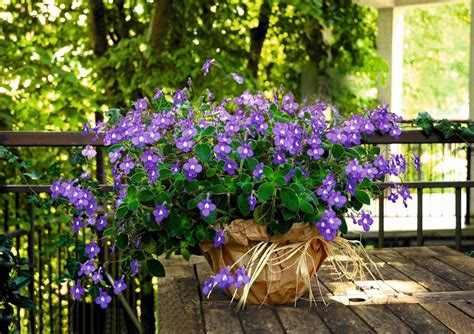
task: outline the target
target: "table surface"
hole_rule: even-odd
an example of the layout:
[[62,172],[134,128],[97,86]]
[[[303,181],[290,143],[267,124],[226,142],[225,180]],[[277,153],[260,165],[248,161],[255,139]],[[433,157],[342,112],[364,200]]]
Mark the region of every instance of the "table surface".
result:
[[329,261],[325,262],[318,273],[318,279],[313,279],[313,292],[318,296],[316,306],[310,306],[308,300],[300,299],[296,305],[262,306],[246,306],[244,310],[235,313],[235,303],[231,305],[228,297],[217,288],[208,300],[200,294],[201,283],[213,274],[203,257],[193,256],[188,263],[180,257],[172,257],[163,261],[167,272],[166,277],[159,280],[158,295],[158,324],[160,333],[348,333],[416,333],[474,333],[474,259],[446,247],[418,247],[396,248],[368,251],[369,255],[378,267],[378,273],[374,273],[376,279],[350,282],[337,277]]

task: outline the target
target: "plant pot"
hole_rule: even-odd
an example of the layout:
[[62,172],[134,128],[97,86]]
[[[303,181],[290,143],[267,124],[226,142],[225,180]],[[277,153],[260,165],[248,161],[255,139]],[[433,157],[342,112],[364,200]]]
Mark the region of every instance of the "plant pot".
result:
[[202,252],[216,275],[222,268],[231,267],[233,272],[240,266],[245,266],[251,279],[250,284],[238,289],[230,288],[226,292],[238,300],[244,297],[243,303],[265,305],[285,304],[294,302],[310,289],[311,281],[327,256],[328,252],[327,245],[319,234],[317,229],[310,224],[300,223],[295,223],[286,234],[269,237],[266,231],[266,227],[258,224],[252,220],[236,220],[226,226],[226,243],[218,248],[213,248],[213,242],[200,243]]

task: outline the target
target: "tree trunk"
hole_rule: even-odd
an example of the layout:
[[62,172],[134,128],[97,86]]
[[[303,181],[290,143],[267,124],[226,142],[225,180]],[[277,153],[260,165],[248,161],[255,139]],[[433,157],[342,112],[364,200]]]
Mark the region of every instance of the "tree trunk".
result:
[[268,0],[264,0],[261,6],[259,14],[259,25],[255,28],[251,29],[250,33],[251,39],[250,52],[248,64],[248,67],[252,74],[255,79],[258,75],[258,67],[260,60],[261,56],[261,52],[266,36],[269,25],[269,20],[271,13],[271,6]]
[[155,5],[150,23],[147,39],[148,43],[151,48],[156,54],[160,54],[164,48],[166,33],[167,22],[168,22],[171,10],[171,0],[158,0]]
[[107,49],[107,31],[105,21],[105,8],[102,0],[88,0],[90,12],[89,15],[89,29],[92,47],[95,55],[99,57],[105,53]]

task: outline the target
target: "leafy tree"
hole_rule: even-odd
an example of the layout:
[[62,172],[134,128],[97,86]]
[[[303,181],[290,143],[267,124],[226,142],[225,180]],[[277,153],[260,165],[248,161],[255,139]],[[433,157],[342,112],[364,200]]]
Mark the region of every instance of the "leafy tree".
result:
[[199,93],[203,88],[199,68],[206,58],[215,58],[220,65],[222,73],[211,73],[213,80],[205,83],[219,98],[232,92],[232,87],[222,83],[221,76],[236,71],[245,77],[245,85],[249,88],[258,88],[268,91],[282,84],[298,97],[311,94],[328,99],[344,107],[343,111],[366,105],[374,98],[366,93],[385,77],[386,65],[375,53],[375,11],[351,4],[350,0],[325,0],[311,1],[277,0],[182,1],[157,0],[152,3],[144,0],[34,1],[3,1],[1,19],[0,53],[2,64],[0,128],[30,130],[75,130],[84,120],[93,120],[95,111],[104,111],[112,107],[125,105],[126,101],[150,94],[155,87],[182,88],[190,75],[194,80],[194,89]]

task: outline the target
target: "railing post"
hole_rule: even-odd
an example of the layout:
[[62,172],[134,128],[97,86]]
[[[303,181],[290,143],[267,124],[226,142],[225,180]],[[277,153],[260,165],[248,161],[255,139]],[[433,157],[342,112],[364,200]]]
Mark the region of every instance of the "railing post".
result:
[[455,215],[456,219],[455,236],[455,244],[456,250],[460,250],[461,248],[462,231],[461,208],[461,189],[463,188],[457,187],[455,189]]
[[[34,277],[35,269],[34,271],[35,266],[34,255],[34,231],[35,227],[34,222],[35,219],[34,214],[34,206],[31,202],[28,205],[30,227],[28,235],[28,258],[32,269],[31,270],[32,280],[29,286],[29,293],[30,299],[34,301],[35,294],[34,291]],[[34,334],[36,329],[35,318],[35,310],[29,310],[29,328],[28,332]]]
[[378,248],[383,248],[384,242],[384,191],[382,188],[382,193],[379,197],[379,221],[378,240]]
[[417,188],[417,246],[422,246],[423,244],[423,188]]

